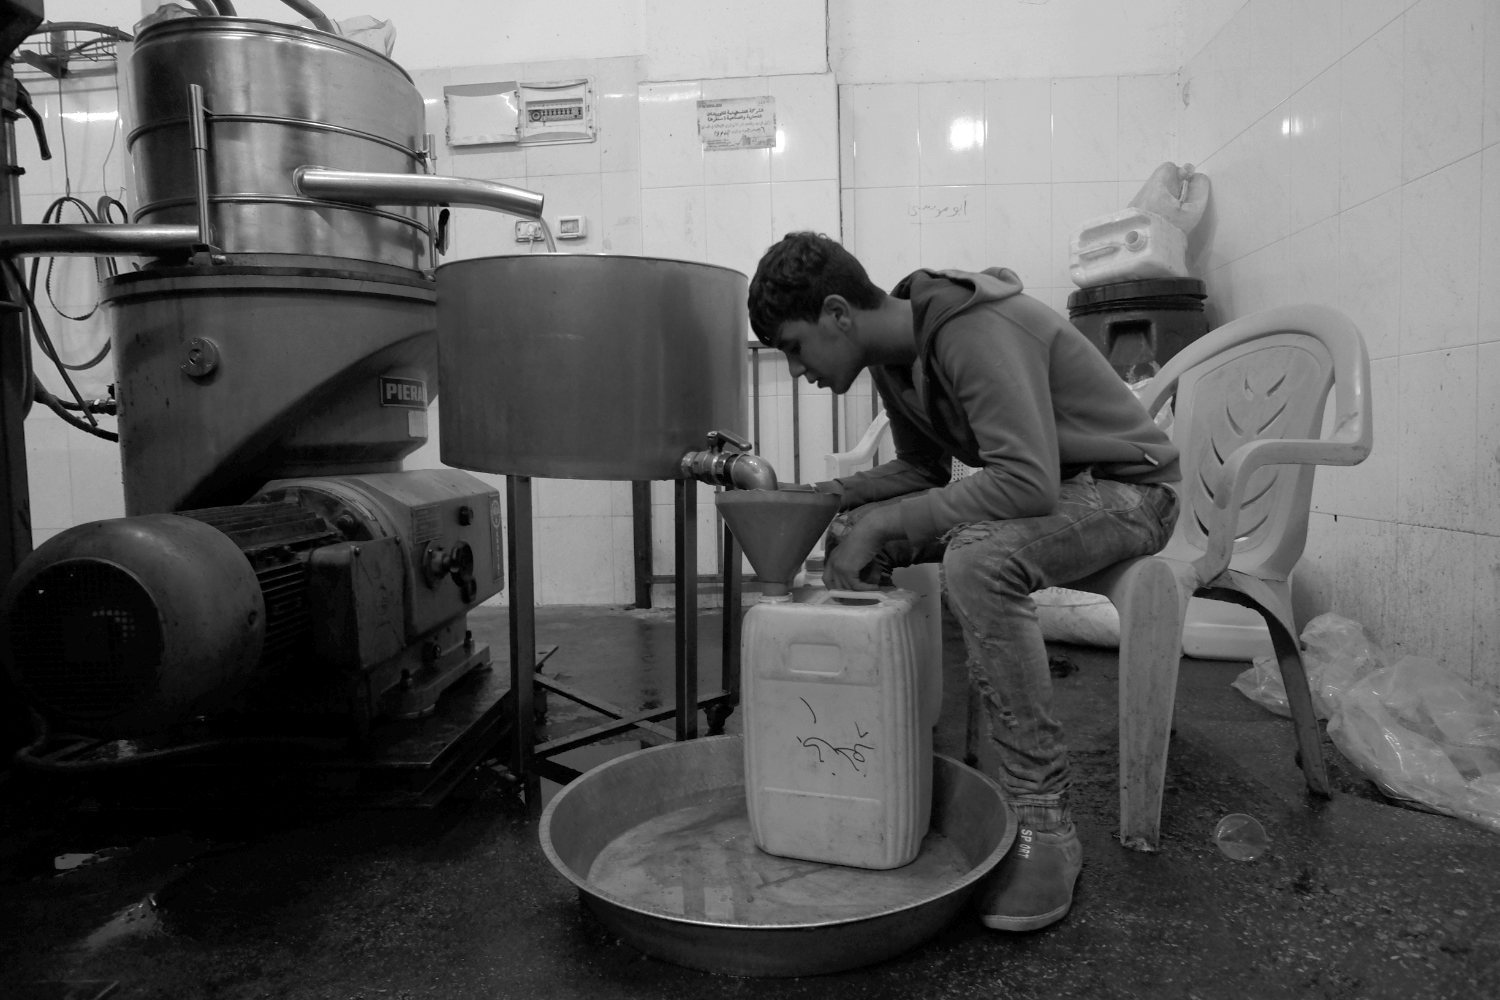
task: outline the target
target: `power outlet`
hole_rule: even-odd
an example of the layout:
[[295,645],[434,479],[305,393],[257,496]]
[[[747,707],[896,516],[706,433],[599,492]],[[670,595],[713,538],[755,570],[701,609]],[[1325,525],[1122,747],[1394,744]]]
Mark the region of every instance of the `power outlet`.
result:
[[544,242],[544,238],[541,223],[536,220],[518,220],[515,224],[515,241],[519,243],[527,243]]

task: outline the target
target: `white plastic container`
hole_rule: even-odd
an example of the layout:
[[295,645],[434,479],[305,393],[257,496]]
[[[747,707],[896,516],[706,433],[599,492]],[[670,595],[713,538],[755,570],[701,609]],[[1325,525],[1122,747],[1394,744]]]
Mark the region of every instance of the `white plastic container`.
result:
[[932,731],[940,708],[931,683],[924,684],[921,649],[925,626],[918,617],[918,596],[908,591],[853,592],[807,589],[791,601],[759,603],[746,614],[743,635],[742,678],[747,806],[755,844],[768,853],[796,859],[875,869],[897,868],[915,859],[927,830],[931,811]]
[[1141,209],[1127,208],[1084,224],[1070,241],[1070,278],[1080,287],[1157,277],[1186,277],[1186,237],[1182,231],[1161,216]]

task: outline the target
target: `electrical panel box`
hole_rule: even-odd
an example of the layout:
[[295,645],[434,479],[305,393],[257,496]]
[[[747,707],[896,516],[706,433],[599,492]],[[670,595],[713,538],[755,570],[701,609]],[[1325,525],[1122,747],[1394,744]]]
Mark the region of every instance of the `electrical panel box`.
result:
[[521,83],[519,87],[520,103],[519,138],[522,143],[571,142],[586,142],[595,139],[595,113],[592,83],[588,78],[566,81],[535,83]]
[[518,85],[515,81],[451,86],[443,88],[447,120],[446,137],[450,147],[517,142],[520,122],[520,102]]
[[555,238],[561,240],[579,240],[587,238],[587,222],[585,217],[580,215],[565,215],[558,217],[555,234]]

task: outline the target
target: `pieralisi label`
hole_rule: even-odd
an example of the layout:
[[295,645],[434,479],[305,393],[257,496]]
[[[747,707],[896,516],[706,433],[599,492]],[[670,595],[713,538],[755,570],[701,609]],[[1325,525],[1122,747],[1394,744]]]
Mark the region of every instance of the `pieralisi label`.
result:
[[427,406],[427,394],[424,380],[379,376],[380,405],[425,410]]

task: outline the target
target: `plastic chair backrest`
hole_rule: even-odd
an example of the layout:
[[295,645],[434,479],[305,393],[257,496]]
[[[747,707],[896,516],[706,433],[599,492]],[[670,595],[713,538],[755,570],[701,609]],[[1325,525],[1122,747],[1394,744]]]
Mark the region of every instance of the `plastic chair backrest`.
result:
[[[1154,414],[1175,388],[1176,404],[1172,434],[1181,454],[1181,512],[1174,536],[1164,554],[1189,561],[1198,561],[1208,548],[1211,529],[1223,515],[1232,474],[1225,471],[1235,451],[1254,440],[1301,440],[1318,452],[1320,461],[1350,465],[1369,451],[1368,359],[1359,333],[1343,315],[1322,307],[1300,306],[1269,310],[1218,328],[1183,351],[1153,380],[1142,400]],[[1229,568],[1264,578],[1286,580],[1305,546],[1315,464],[1266,464],[1252,471],[1242,488]],[[1332,439],[1319,443],[1328,394],[1332,387],[1340,389]]]
[[[1332,357],[1314,337],[1285,334],[1231,348],[1185,375],[1179,383],[1174,428],[1182,458],[1181,511],[1176,536],[1200,551],[1206,550],[1215,497],[1225,462],[1235,449],[1249,441],[1270,438],[1318,438],[1326,401],[1333,379]],[[1261,467],[1251,478],[1242,501],[1230,565],[1236,569],[1264,566],[1289,572],[1304,549],[1315,465],[1278,465]]]

